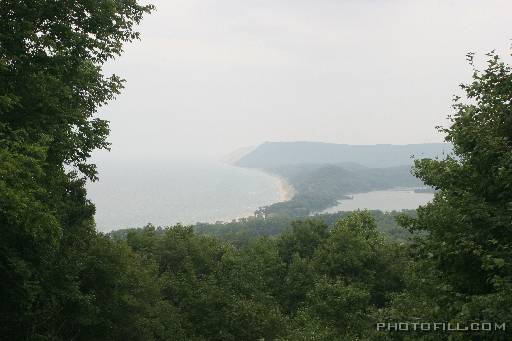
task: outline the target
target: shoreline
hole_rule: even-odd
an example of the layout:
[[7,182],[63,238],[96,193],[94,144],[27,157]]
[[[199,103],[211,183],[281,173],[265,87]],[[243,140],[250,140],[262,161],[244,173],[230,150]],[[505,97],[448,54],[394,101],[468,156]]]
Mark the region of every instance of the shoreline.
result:
[[[268,205],[272,205],[276,203],[289,201],[293,199],[297,192],[295,188],[283,177],[279,175],[272,173],[266,171],[262,169],[256,169],[262,173],[271,176],[273,179],[277,188],[277,192],[279,193],[279,197],[277,201],[269,203]],[[214,224],[218,222],[229,223],[235,220],[254,217],[255,216],[255,212],[259,207],[252,211],[249,210],[239,214],[234,217],[232,216],[227,218],[214,221],[207,222],[197,222],[191,225],[203,223]],[[235,167],[246,168],[231,164],[230,165]]]
[[[268,172],[267,170],[259,168],[255,168],[240,166],[236,164],[236,160],[228,159],[228,157],[224,157],[226,158],[219,160],[223,163],[227,164],[231,166],[245,169],[256,170],[264,174],[271,176],[275,180],[278,192],[280,197],[278,202],[283,202],[290,201],[297,193],[296,189],[283,177],[274,173]],[[247,149],[251,148],[254,149],[254,147],[248,147],[242,149]],[[268,205],[274,204],[273,202]]]
[[280,197],[280,201],[278,202],[285,202],[291,200],[296,195],[296,191],[294,187],[283,177],[278,175],[273,174],[269,174],[272,176],[276,179],[278,190]]

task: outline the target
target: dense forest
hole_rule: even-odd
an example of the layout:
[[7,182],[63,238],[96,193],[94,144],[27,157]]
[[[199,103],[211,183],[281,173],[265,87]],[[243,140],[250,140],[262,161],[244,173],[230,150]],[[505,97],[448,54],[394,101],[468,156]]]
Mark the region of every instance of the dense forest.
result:
[[[139,38],[135,26],[154,8],[134,1],[24,1],[2,0],[0,4],[0,268],[0,336],[6,340],[511,340],[512,307],[512,68],[491,52],[485,70],[474,70],[472,81],[461,86],[465,96],[455,98],[449,126],[441,129],[454,152],[439,159],[424,158],[416,160],[412,171],[424,184],[437,190],[433,201],[413,213],[396,216],[397,224],[410,233],[405,240],[384,231],[387,217],[365,211],[313,219],[284,221],[271,233],[256,233],[239,240],[228,235],[236,231],[228,226],[173,226],[159,229],[151,226],[108,236],[95,231],[94,206],[87,198],[85,182],[101,176],[88,160],[94,149],[107,149],[108,122],[98,117],[98,111],[123,89],[121,77],[104,75],[103,64],[122,53],[123,44]],[[278,218],[260,217],[256,223],[271,231]],[[250,235],[250,221],[241,223]],[[461,326],[459,332],[445,326]],[[472,66],[473,54],[467,56]]]
[[[294,217],[284,216],[279,215],[267,217],[253,216],[237,219],[230,222],[202,223],[197,223],[191,227],[196,234],[210,236],[223,241],[227,242],[236,247],[242,247],[247,245],[256,239],[263,237],[274,238],[279,236],[288,230],[298,219]],[[415,216],[415,210],[403,210],[400,212],[383,212],[378,210],[366,211],[374,220],[378,231],[385,236],[396,241],[405,242],[410,242],[412,235],[409,231],[398,225],[396,218],[403,215]],[[330,229],[340,220],[352,213],[343,211],[330,214],[318,214],[314,216],[303,217],[299,220],[306,220],[324,224]],[[165,231],[165,227],[149,225],[139,228],[122,229],[113,231],[107,235],[116,240],[126,240],[128,233],[133,232],[139,232],[143,229],[154,229],[156,234],[163,234]]]
[[255,212],[257,216],[268,217],[282,216],[300,218],[323,210],[336,205],[340,199],[349,199],[349,194],[380,190],[391,189],[397,187],[419,187],[423,184],[411,174],[411,166],[401,166],[382,168],[368,168],[358,164],[351,163],[349,164],[299,164],[276,166],[264,169],[266,172],[277,175],[285,179],[293,188],[295,192],[290,200],[276,203],[260,208]]

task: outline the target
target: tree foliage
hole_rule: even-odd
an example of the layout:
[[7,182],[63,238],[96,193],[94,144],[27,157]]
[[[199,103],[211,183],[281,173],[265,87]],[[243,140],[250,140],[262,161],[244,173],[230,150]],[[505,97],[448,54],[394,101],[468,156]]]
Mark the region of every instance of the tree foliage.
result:
[[122,80],[115,75],[105,76],[101,69],[105,62],[121,53],[123,44],[137,38],[138,34],[134,29],[141,19],[152,7],[139,5],[135,0],[119,1],[16,1],[6,0],[0,2],[0,225],[2,232],[0,243],[0,268],[5,278],[0,285],[0,332],[4,338],[15,340],[85,339],[96,322],[91,321],[91,310],[102,310],[94,296],[98,291],[89,292],[85,282],[87,266],[84,262],[98,244],[93,218],[94,206],[86,199],[85,179],[96,180],[95,166],[87,161],[94,149],[107,148],[108,123],[96,116],[97,111],[117,94],[122,87]]
[[134,27],[152,7],[139,5],[136,0],[118,1],[109,0],[95,1],[45,1],[37,0],[23,1],[5,0],[0,3],[0,116],[5,129],[12,131],[22,130],[31,142],[37,142],[44,137],[47,141],[47,161],[55,167],[65,164],[72,165],[90,179],[96,177],[95,167],[86,161],[93,149],[109,147],[106,139],[109,132],[107,121],[94,117],[98,109],[117,95],[122,87],[122,79],[115,75],[105,76],[102,72],[103,64],[121,53],[123,44],[139,37]]
[[[486,70],[480,71],[474,68],[472,83],[461,85],[466,98],[456,97],[454,104],[455,114],[450,117],[451,126],[439,129],[446,134],[446,140],[454,145],[454,153],[443,159],[426,159],[416,161],[414,170],[416,175],[428,185],[438,190],[433,201],[418,210],[417,218],[402,218],[402,225],[414,230],[427,232],[426,237],[417,241],[418,256],[421,261],[419,270],[433,274],[425,278],[426,285],[436,287],[436,294],[431,300],[435,317],[455,322],[467,323],[474,322],[512,322],[512,280],[512,102],[512,69],[494,53],[489,53]],[[473,54],[469,54],[468,59],[473,67]],[[422,287],[425,292],[430,292],[428,288]]]

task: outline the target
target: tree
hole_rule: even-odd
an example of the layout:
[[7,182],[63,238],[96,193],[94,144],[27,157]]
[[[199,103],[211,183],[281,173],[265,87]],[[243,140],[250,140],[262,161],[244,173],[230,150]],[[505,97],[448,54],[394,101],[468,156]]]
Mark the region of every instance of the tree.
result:
[[[158,268],[155,261],[146,259],[141,255],[134,252],[125,243],[113,241],[102,235],[97,235],[92,242],[84,261],[84,268],[81,274],[80,283],[88,304],[80,304],[75,306],[75,310],[68,311],[68,320],[76,324],[74,328],[65,328],[75,334],[66,335],[65,339],[90,340],[106,339],[121,340],[180,340],[187,339],[181,326],[182,322],[176,308],[164,300],[161,295],[162,283],[158,277]],[[80,332],[76,333],[77,328]]]
[[291,228],[283,234],[279,240],[278,246],[280,255],[284,260],[285,262],[290,263],[295,253],[300,257],[311,258],[318,246],[325,241],[325,240],[329,235],[328,227],[324,222],[313,220],[307,220],[305,221],[295,221],[291,223]]
[[136,0],[118,1],[113,0],[91,1],[47,1],[35,0],[23,1],[5,0],[0,3],[0,120],[9,131],[24,130],[31,142],[38,142],[43,135],[48,141],[47,160],[50,166],[59,167],[63,164],[74,166],[89,179],[96,179],[95,165],[88,164],[87,159],[95,148],[107,148],[108,123],[104,120],[93,117],[97,110],[120,92],[123,80],[115,75],[107,77],[101,72],[103,64],[121,53],[123,44],[139,37],[138,32],[134,31],[134,26],[140,22],[144,13],[150,12],[153,7],[139,5]]
[[454,104],[455,114],[450,117],[451,126],[439,130],[446,134],[446,141],[453,144],[455,152],[444,159],[423,159],[415,162],[414,172],[422,181],[438,190],[433,201],[418,210],[417,218],[401,218],[401,224],[413,231],[426,231],[426,236],[418,240],[417,248],[422,265],[421,269],[432,274],[427,285],[436,287],[437,294],[434,300],[438,307],[437,318],[466,323],[475,321],[496,322],[512,322],[512,216],[512,69],[494,53],[489,53],[486,70],[480,71],[473,66],[473,54],[469,54],[468,58],[474,70],[472,83],[461,85],[466,98],[456,97]]
[[122,79],[114,75],[107,77],[102,72],[103,64],[121,53],[123,44],[139,37],[134,27],[153,7],[139,5],[136,0],[66,1],[50,1],[34,0],[22,1],[6,0],[0,2],[0,225],[2,232],[0,243],[0,269],[7,279],[0,284],[0,294],[4,299],[0,304],[0,331],[3,337],[10,339],[58,339],[67,335],[79,336],[80,315],[69,312],[88,305],[88,298],[80,282],[85,268],[84,259],[94,243],[95,237],[93,216],[95,208],[86,197],[85,179],[96,180],[96,168],[86,160],[94,149],[107,147],[108,123],[94,115],[122,89]]

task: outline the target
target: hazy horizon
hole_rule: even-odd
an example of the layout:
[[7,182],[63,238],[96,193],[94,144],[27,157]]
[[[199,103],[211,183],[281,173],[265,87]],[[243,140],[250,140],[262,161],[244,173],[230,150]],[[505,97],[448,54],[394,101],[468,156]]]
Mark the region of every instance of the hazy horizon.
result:
[[494,48],[509,61],[511,30],[509,19],[512,3],[498,0],[414,1],[397,0],[383,1],[273,1],[239,2],[232,0],[177,0],[173,1],[151,1],[158,9],[143,21],[140,28],[142,40],[127,46],[123,56],[107,65],[106,72],[114,72],[127,80],[126,87],[118,98],[100,111],[98,115],[111,121],[111,154],[96,153],[96,158],[218,158],[241,147],[255,146],[265,141],[313,141],[352,144],[406,144],[442,142],[443,138],[434,127],[446,123],[446,116],[451,113],[452,94],[460,93],[457,84],[469,80],[472,71],[465,61],[466,52],[475,51],[479,62]]

